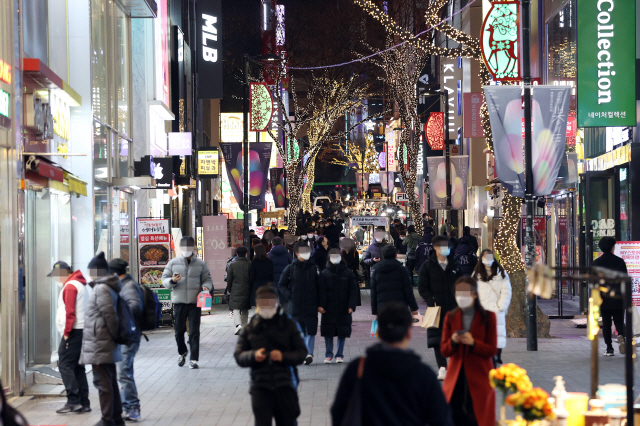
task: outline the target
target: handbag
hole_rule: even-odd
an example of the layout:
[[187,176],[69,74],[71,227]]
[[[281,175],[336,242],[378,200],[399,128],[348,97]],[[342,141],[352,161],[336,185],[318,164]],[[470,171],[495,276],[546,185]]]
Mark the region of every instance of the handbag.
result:
[[638,307],[634,306],[631,307],[632,311],[632,328],[633,336],[635,337],[640,336],[640,315],[638,312]]
[[201,308],[202,311],[210,311],[212,306],[212,298],[210,293],[208,292],[203,291],[199,293],[197,300],[197,307]]
[[366,358],[362,356],[359,360],[357,374],[357,380],[352,391],[343,417],[340,426],[362,426],[362,380]]
[[412,326],[421,327],[423,323],[423,316],[419,314],[415,315],[412,315],[412,319],[413,321]]
[[372,322],[370,334],[371,337],[378,337],[378,323],[377,319],[374,319]]
[[440,319],[441,311],[441,307],[437,306],[427,307],[422,325],[423,328],[428,329],[439,328]]

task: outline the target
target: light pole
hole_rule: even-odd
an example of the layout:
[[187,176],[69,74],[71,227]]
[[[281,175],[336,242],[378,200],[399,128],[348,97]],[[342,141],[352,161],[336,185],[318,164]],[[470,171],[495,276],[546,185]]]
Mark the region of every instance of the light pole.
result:
[[248,122],[249,106],[249,83],[248,79],[249,69],[249,60],[258,60],[271,62],[275,62],[282,59],[276,54],[270,54],[252,57],[244,53],[243,58],[243,205],[243,218],[244,222],[243,239],[243,244],[248,250],[250,246],[249,200],[249,137]]

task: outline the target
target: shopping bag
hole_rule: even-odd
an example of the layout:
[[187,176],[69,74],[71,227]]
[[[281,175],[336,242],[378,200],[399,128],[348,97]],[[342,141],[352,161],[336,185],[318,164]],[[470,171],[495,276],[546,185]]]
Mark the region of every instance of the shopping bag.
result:
[[419,314],[415,315],[412,315],[413,322],[412,325],[413,326],[421,327],[423,323],[423,316]]
[[371,337],[378,337],[378,323],[377,319],[374,319],[372,322],[370,334]]
[[441,309],[438,305],[433,307],[428,307],[424,316],[424,320],[421,326],[426,329],[439,328]]
[[210,311],[212,306],[212,298],[210,293],[208,292],[203,291],[198,295],[197,302],[197,307],[200,307],[202,311]]
[[632,326],[633,336],[636,337],[640,336],[640,315],[638,312],[638,307],[634,306],[631,307],[632,311]]

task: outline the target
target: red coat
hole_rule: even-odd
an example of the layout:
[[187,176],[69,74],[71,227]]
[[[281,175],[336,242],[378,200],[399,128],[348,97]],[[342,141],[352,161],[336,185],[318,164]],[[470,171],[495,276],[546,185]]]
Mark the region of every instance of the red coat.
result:
[[443,385],[443,389],[446,399],[450,402],[462,367],[463,365],[473,404],[475,415],[479,426],[495,426],[495,392],[489,382],[489,373],[493,366],[492,358],[497,354],[497,336],[496,317],[494,313],[487,311],[488,317],[486,322],[482,320],[482,314],[477,311],[473,320],[470,330],[476,344],[472,347],[462,344],[454,345],[451,338],[455,331],[463,329],[462,311],[458,309],[446,314],[442,333],[441,350],[442,355],[449,358],[446,378]]

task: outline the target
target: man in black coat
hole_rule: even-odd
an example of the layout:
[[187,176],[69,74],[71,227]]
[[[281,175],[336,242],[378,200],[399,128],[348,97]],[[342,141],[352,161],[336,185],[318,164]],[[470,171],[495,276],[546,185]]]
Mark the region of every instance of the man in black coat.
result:
[[409,274],[408,270],[396,259],[397,255],[397,251],[395,247],[391,245],[387,245],[382,250],[383,259],[377,266],[371,277],[371,306],[373,315],[377,315],[380,310],[387,304],[391,302],[398,302],[403,303],[411,310],[414,315],[418,315],[418,306],[413,291],[412,278]]
[[[351,397],[357,397],[366,402],[366,409],[362,410],[361,424],[371,426],[401,426],[412,425],[453,426],[450,409],[434,372],[422,362],[419,355],[409,349],[409,343],[412,337],[412,318],[404,303],[389,303],[378,314],[380,343],[368,348],[366,356],[352,361],[342,377],[331,410],[333,425],[350,424],[353,419],[347,417],[349,413],[348,407]],[[360,392],[354,392],[354,386],[360,380]]]
[[[462,276],[469,275],[471,276],[478,262],[478,258],[476,251],[471,243],[471,240],[475,240],[475,237],[469,236],[464,236],[459,241],[454,251],[454,257],[458,266],[459,271]],[[476,242],[476,248],[477,246],[477,240]]]
[[[618,334],[618,338],[619,350],[621,354],[625,354],[624,323],[624,308],[623,299],[616,299],[609,297],[606,293],[601,293],[603,300],[600,310],[603,323],[603,335],[606,345],[605,356],[613,356],[614,352],[612,344],[612,334],[611,330],[612,322],[614,323]],[[601,238],[598,244],[603,254],[597,259],[593,261],[592,266],[606,268],[626,274],[628,273],[625,261],[621,258],[613,254],[614,249],[616,242],[615,238],[608,236]]]
[[299,243],[294,247],[295,261],[285,268],[281,275],[278,287],[284,301],[289,303],[289,314],[299,325],[303,333],[304,340],[308,349],[308,353],[303,364],[308,365],[313,362],[313,355],[318,325],[318,312],[323,312],[319,305],[320,295],[318,269],[313,261],[309,261],[311,254],[310,248],[305,243]]
[[363,256],[363,263],[370,268],[372,274],[376,266],[382,259],[382,248],[388,245],[388,243],[385,239],[387,235],[386,231],[384,227],[380,226],[375,229],[372,244],[370,244]]
[[429,259],[421,266],[418,276],[418,291],[429,307],[439,306],[441,308],[439,328],[427,329],[427,342],[429,348],[433,348],[439,370],[438,379],[444,380],[446,373],[447,361],[440,351],[441,334],[446,313],[457,307],[455,296],[454,283],[460,276],[454,256],[450,249],[448,237],[443,235],[434,237],[432,241],[433,247]]
[[338,248],[340,233],[342,232],[342,228],[334,224],[334,219],[330,217],[326,220],[328,224],[324,231],[325,232],[325,236],[329,241],[329,248]]
[[239,336],[234,355],[238,366],[251,368],[251,381],[250,390],[252,405],[256,426],[272,426],[272,419],[275,418],[277,426],[294,426],[300,413],[297,391],[297,375],[296,366],[302,363],[307,353],[307,349],[298,328],[297,324],[278,308],[275,288],[271,286],[263,286],[258,289],[256,296],[257,312]]

